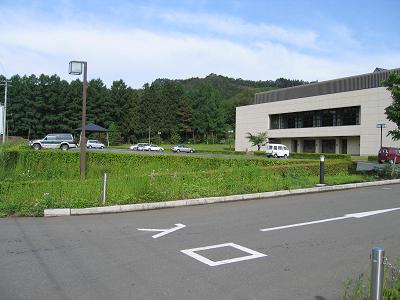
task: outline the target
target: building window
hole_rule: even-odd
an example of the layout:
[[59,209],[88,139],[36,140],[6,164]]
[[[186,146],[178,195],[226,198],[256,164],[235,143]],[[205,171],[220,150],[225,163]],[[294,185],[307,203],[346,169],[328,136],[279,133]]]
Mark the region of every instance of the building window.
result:
[[287,114],[287,128],[296,128],[296,114],[292,113],[293,114]]
[[270,115],[270,129],[304,128],[315,127],[340,126],[355,125],[360,125],[360,106],[356,106],[354,107],[350,107],[340,108],[321,110],[297,112],[296,113],[278,114]]
[[322,113],[322,125],[323,127],[332,126],[336,126],[336,111],[334,110],[323,110]]
[[303,112],[303,127],[314,127],[314,113],[313,111]]
[[359,107],[351,107],[347,108],[344,108],[343,111],[343,125],[359,125],[359,119],[360,111]]
[[279,115],[270,115],[270,128],[273,129],[278,129],[280,128],[279,123]]

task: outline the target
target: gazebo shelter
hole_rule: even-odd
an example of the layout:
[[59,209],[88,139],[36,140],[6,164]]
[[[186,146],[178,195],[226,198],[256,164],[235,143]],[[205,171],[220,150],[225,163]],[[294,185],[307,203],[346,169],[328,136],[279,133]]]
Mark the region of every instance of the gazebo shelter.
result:
[[[95,124],[90,123],[85,126],[85,131],[88,132],[102,133],[106,133],[107,145],[109,148],[109,138],[108,131],[107,129]],[[82,127],[78,128],[75,130],[80,132],[82,131]],[[80,142],[81,140],[81,133],[80,135]]]

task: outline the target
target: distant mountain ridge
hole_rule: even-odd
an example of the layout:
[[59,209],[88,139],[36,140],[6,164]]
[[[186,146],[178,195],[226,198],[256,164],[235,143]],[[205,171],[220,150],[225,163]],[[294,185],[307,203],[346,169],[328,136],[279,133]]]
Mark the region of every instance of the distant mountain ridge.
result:
[[159,79],[155,80],[155,83],[160,83],[166,80],[181,83],[186,90],[191,90],[196,89],[204,85],[208,85],[215,89],[217,89],[225,100],[236,97],[245,90],[247,91],[243,94],[249,95],[248,91],[259,92],[277,88],[285,88],[309,83],[303,80],[293,79],[279,78],[275,80],[266,80],[264,81],[260,80],[256,81],[239,78],[233,78],[212,73],[203,78],[195,77],[187,79],[177,79],[173,80],[169,79]]

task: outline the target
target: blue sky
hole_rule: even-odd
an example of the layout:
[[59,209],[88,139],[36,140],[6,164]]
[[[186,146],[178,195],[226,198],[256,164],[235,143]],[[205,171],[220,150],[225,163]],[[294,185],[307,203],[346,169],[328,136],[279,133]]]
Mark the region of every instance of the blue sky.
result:
[[123,79],[131,87],[139,87],[158,78],[177,78],[204,77],[211,72],[232,77],[256,80],[266,80],[281,77],[309,80],[324,80],[370,72],[376,67],[393,68],[400,67],[400,40],[397,28],[400,15],[400,0],[366,1],[291,1],[287,0],[265,1],[201,1],[47,1],[36,1],[0,0],[0,24],[1,28],[0,51],[0,72],[9,77],[14,74],[57,74],[61,77],[70,80],[75,78],[66,73],[69,60],[88,60],[89,78],[101,78],[109,86],[113,80]]

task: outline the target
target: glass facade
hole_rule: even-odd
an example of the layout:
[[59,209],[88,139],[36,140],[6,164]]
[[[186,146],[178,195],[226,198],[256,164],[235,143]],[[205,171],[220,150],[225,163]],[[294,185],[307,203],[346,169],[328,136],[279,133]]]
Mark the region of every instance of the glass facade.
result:
[[278,114],[270,115],[270,129],[282,129],[297,128],[320,127],[337,126],[360,125],[360,106],[355,106],[351,107],[337,108],[332,109],[308,111],[292,113]]

